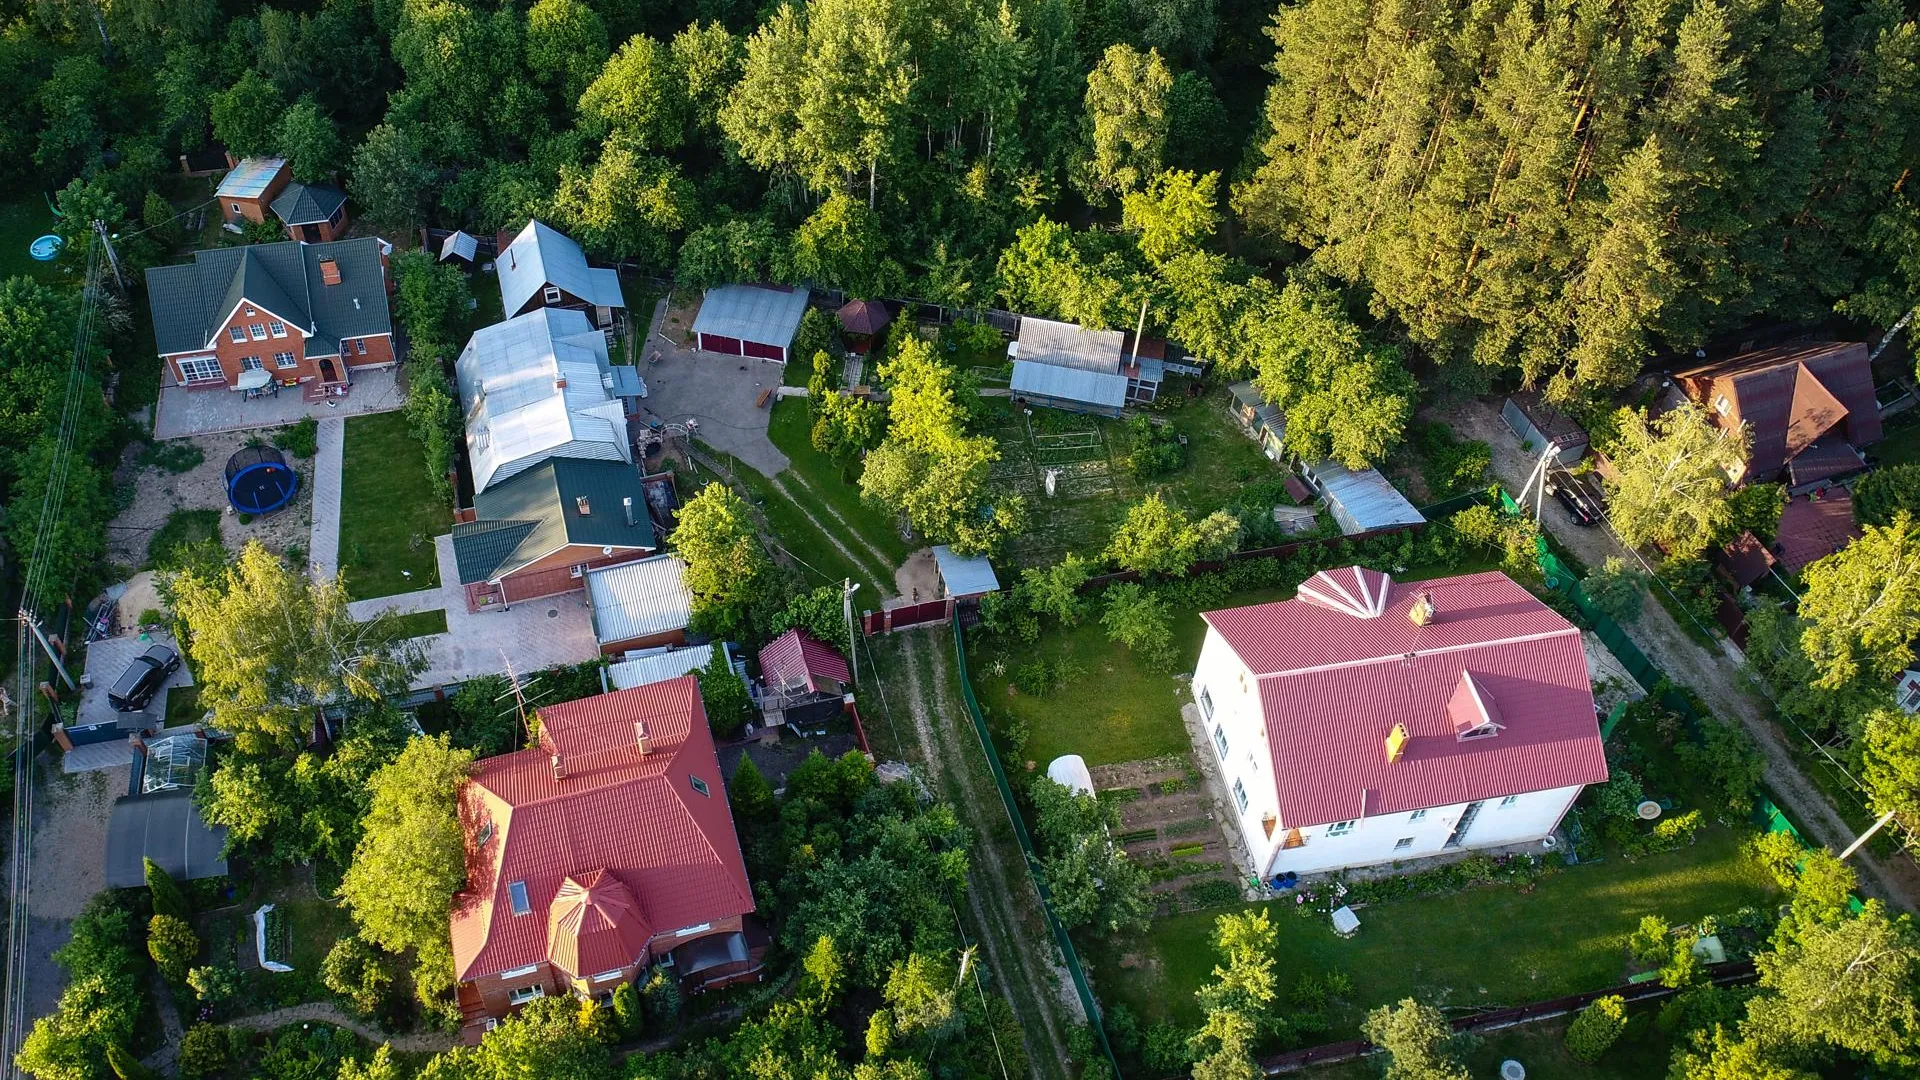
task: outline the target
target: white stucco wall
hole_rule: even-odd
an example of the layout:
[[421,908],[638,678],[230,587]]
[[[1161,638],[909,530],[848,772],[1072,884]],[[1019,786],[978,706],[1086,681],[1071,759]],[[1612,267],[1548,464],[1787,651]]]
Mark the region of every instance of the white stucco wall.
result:
[[[1221,761],[1222,777],[1231,801],[1236,780],[1249,796],[1245,811],[1230,803],[1254,863],[1246,869],[1263,877],[1287,871],[1309,873],[1438,855],[1450,850],[1444,845],[1469,804],[1430,807],[1418,814],[1406,812],[1362,818],[1342,835],[1330,835],[1326,824],[1302,828],[1303,845],[1282,850],[1288,824],[1281,820],[1269,838],[1262,822],[1266,815],[1278,816],[1278,798],[1256,680],[1218,633],[1209,627],[1194,674],[1193,693],[1207,727],[1209,747]],[[1536,841],[1552,832],[1582,789],[1577,785],[1485,800],[1457,849],[1466,850]],[[1221,759],[1215,740],[1216,726],[1225,737],[1228,751]]]

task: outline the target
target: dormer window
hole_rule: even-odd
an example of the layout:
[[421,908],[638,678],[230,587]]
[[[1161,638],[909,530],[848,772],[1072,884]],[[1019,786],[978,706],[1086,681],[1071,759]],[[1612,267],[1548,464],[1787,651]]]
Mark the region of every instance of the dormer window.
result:
[[1447,712],[1459,741],[1491,738],[1504,729],[1503,718],[1498,705],[1488,688],[1470,672],[1464,671],[1448,703]]
[[531,914],[531,907],[527,887],[525,881],[514,881],[509,884],[508,889],[511,910],[513,915],[518,916]]
[[562,298],[562,292],[557,286],[547,285],[543,291],[543,297],[546,303],[559,303]]

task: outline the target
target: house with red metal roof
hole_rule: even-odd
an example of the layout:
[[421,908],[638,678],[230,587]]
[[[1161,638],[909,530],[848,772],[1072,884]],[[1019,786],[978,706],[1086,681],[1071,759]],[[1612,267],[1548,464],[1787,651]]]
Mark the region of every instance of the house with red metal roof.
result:
[[686,994],[759,978],[768,936],[751,916],[755,906],[696,678],[690,675],[540,709],[539,747],[477,761],[459,799],[468,852],[468,889],[456,897],[450,930],[459,997],[469,1040],[529,1000],[562,993],[605,1001],[619,987],[666,963]]
[[761,676],[757,703],[769,727],[785,723],[806,725],[846,712],[851,678],[848,661],[832,648],[797,627],[778,636],[758,653]]
[[1784,480],[1795,489],[1860,472],[1866,465],[1858,449],[1882,439],[1882,428],[1867,345],[1855,342],[1822,342],[1787,345],[1751,352],[1674,374],[1674,380],[1691,399],[1708,409],[1710,418],[1725,431],[1747,427],[1750,444],[1744,471],[1734,482]]
[[1317,573],[1289,600],[1202,613],[1208,628],[1191,688],[1250,855],[1249,872],[1265,878],[1290,871],[1309,873],[1541,840],[1553,832],[1584,786],[1608,778],[1580,631],[1498,571],[1402,584],[1379,572],[1349,567]]

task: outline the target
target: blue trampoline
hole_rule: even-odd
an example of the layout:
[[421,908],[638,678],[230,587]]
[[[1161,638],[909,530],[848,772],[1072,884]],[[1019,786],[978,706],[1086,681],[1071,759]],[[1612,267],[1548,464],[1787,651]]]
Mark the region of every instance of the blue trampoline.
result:
[[230,504],[239,512],[254,515],[270,513],[284,507],[298,491],[299,482],[298,475],[278,450],[268,446],[241,447],[228,461],[225,472]]

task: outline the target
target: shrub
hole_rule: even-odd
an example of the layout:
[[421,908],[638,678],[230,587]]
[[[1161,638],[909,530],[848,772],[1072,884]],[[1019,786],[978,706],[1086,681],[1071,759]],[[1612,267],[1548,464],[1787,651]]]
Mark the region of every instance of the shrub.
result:
[[230,1059],[230,1039],[227,1030],[207,1023],[197,1023],[183,1033],[179,1047],[178,1066],[183,1080],[204,1080],[222,1073],[228,1066]]
[[158,609],[150,608],[142,610],[136,625],[143,629],[164,626],[167,621],[166,615]]
[[1732,823],[1745,818],[1752,809],[1753,791],[1765,773],[1765,758],[1750,735],[1739,725],[1708,717],[1700,724],[1700,742],[1681,741],[1674,749],[1680,763],[1707,787],[1715,799],[1717,814],[1722,821]]
[[1665,963],[1673,951],[1670,927],[1664,919],[1654,915],[1643,916],[1638,928],[1627,937],[1626,947],[1640,965],[1653,966]]
[[1890,526],[1897,512],[1905,510],[1920,518],[1920,462],[1879,467],[1870,472],[1855,485],[1852,492],[1852,501],[1855,518],[1862,525]]
[[138,460],[141,465],[158,468],[168,473],[178,475],[192,470],[204,462],[204,450],[189,440],[176,440],[150,444],[141,454]]
[[1171,425],[1157,425],[1144,415],[1136,415],[1126,423],[1132,447],[1127,459],[1127,468],[1135,478],[1148,479],[1168,474],[1180,468],[1184,462],[1184,453],[1177,434]]
[[1124,644],[1151,667],[1169,667],[1175,656],[1171,628],[1171,614],[1165,601],[1155,594],[1146,591],[1137,583],[1127,582],[1110,586],[1106,592],[1106,610],[1102,617],[1102,624],[1111,640]]
[[317,452],[317,419],[310,414],[294,424],[281,429],[271,438],[274,445],[298,458],[312,458]]
[[1623,999],[1615,994],[1597,999],[1580,1013],[1567,1029],[1565,1043],[1570,1055],[1581,1062],[1595,1063],[1620,1036],[1626,1026],[1627,1018]]
[[160,1075],[144,1065],[120,1044],[112,1043],[107,1046],[106,1061],[117,1080],[160,1080]]
[[413,347],[413,354],[403,367],[408,396],[402,410],[410,430],[423,446],[427,474],[438,497],[449,502],[453,494],[449,478],[457,448],[465,433],[457,398],[436,352],[417,341]]
[[1459,440],[1445,423],[1416,421],[1408,427],[1409,443],[1421,458],[1421,472],[1432,500],[1442,500],[1483,486],[1486,472],[1491,464],[1491,448],[1487,443],[1476,440]]
[[656,1025],[667,1025],[677,1019],[681,1008],[681,996],[677,980],[668,974],[664,968],[655,968],[642,993],[645,1014],[648,1021]]
[[[145,879],[151,895],[152,909],[156,915],[167,915],[182,920],[188,919],[191,914],[188,902],[177,884],[165,870],[149,858],[144,860]],[[142,625],[146,625],[143,615]]]
[[1609,556],[1601,567],[1590,572],[1582,582],[1583,590],[1596,608],[1617,621],[1628,621],[1638,616],[1648,579],[1645,573],[1621,557]]
[[1157,1075],[1168,1075],[1185,1072],[1193,1061],[1188,1034],[1170,1022],[1162,1021],[1151,1026],[1146,1030],[1143,1042],[1142,1062]]
[[148,942],[149,954],[163,975],[172,982],[180,982],[185,979],[188,969],[200,949],[200,941],[190,925],[182,919],[172,915],[158,914],[153,916],[149,923]]
[[238,973],[233,966],[226,964],[194,967],[188,971],[186,981],[201,1002],[209,1004],[217,1004],[234,996],[238,990]]
[[1047,695],[1054,686],[1049,663],[1043,659],[1037,659],[1031,662],[1017,666],[1013,671],[1011,677],[1012,685],[1022,694],[1039,697]]
[[631,982],[625,982],[613,993],[612,1006],[615,1022],[621,1038],[627,1040],[637,1038],[643,1030],[644,1018],[638,991]]
[[1638,778],[1623,769],[1615,769],[1613,777],[1603,784],[1591,789],[1592,806],[1595,810],[1609,820],[1630,821],[1637,819],[1637,807],[1645,798],[1644,791]]
[[336,942],[322,963],[321,978],[327,988],[347,1001],[363,1016],[371,1016],[379,1010],[393,982],[393,976],[387,969],[380,953],[357,935],[347,935]]

